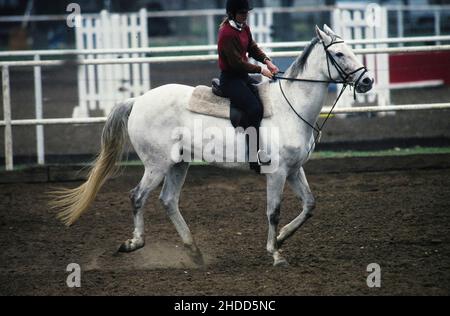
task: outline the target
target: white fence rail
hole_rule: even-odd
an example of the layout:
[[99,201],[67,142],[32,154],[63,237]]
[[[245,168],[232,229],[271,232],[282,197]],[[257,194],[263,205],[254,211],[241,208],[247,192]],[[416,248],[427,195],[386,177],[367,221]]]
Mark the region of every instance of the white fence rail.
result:
[[[179,53],[208,52],[217,50],[217,45],[194,45],[190,46],[177,46],[161,47],[130,49],[106,49],[84,50],[46,50],[24,51],[16,51],[0,52],[0,58],[8,58],[27,57],[32,58],[36,56],[42,57],[49,56],[55,57],[60,56],[98,55],[121,54],[152,54]],[[411,37],[394,38],[354,40],[347,40],[346,43],[353,46],[360,45],[380,44],[411,43],[409,44],[418,43],[450,42],[450,35],[444,36],[433,36]],[[298,42],[288,42],[266,43],[261,43],[259,47],[271,49],[300,48],[306,47],[311,41],[300,41]]]
[[[205,61],[216,61],[219,55],[211,55],[206,55],[179,56],[163,57],[128,58],[116,59],[88,59],[76,62],[71,62],[60,60],[36,61],[0,61],[0,67],[6,66],[13,67],[52,66],[62,66],[67,64],[84,65],[111,65],[115,64],[146,63],[161,63],[182,62]],[[447,51],[450,50],[450,45],[440,45],[438,46],[398,47],[376,49],[378,48],[357,49],[353,50],[357,55],[374,54],[400,54],[422,52]],[[275,52],[268,54],[272,57],[295,57],[302,53],[299,51],[288,51],[286,52]]]
[[[394,112],[418,110],[441,110],[450,109],[450,103],[436,103],[434,104],[418,104],[402,105],[380,106],[352,107],[346,107],[335,109],[332,114],[344,114],[367,113]],[[9,121],[11,126],[33,126],[40,125],[44,126],[65,125],[79,125],[104,124],[108,117],[97,117],[95,118],[84,118],[76,119],[72,118],[64,119],[35,119],[13,120]],[[331,111],[331,107],[324,107],[321,112],[321,114],[326,115]],[[0,127],[4,127],[8,124],[4,121],[0,121]]]
[[[97,124],[105,122],[106,118],[66,119],[42,119],[42,100],[40,71],[40,67],[57,66],[62,66],[67,63],[64,61],[45,61],[39,60],[40,56],[38,54],[37,60],[29,61],[6,61],[0,62],[0,66],[2,70],[3,108],[4,120],[0,122],[0,126],[4,127],[5,145],[5,164],[6,170],[13,170],[13,149],[12,126],[36,126],[41,129],[45,125],[78,124]],[[12,67],[35,67],[35,83],[37,118],[36,120],[11,120],[11,114],[10,83],[9,74],[9,69]],[[74,63],[81,65],[129,64],[140,63],[157,63],[178,62],[201,61],[209,61],[218,59],[216,55],[197,55],[195,56],[159,57],[116,59],[96,59],[82,60]],[[339,114],[373,112],[423,110],[450,109],[450,103],[443,103],[439,104],[401,105],[353,108],[340,108],[334,113]],[[368,49],[356,49],[355,54],[401,54],[415,52],[446,51],[450,51],[450,45],[440,45],[438,46],[404,47],[396,48]],[[43,133],[38,133],[37,148],[38,146],[38,162],[43,165],[45,155],[43,148]],[[273,57],[291,57],[299,55],[300,51],[292,51],[290,52],[278,52],[270,54]],[[324,114],[325,112],[330,109],[324,109]]]

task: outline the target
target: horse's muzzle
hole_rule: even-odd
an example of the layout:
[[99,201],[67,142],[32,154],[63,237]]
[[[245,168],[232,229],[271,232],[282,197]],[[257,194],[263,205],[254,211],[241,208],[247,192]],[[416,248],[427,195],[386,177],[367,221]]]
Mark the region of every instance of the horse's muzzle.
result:
[[359,93],[366,93],[373,89],[374,79],[369,77],[365,77],[359,82],[356,88],[356,91]]

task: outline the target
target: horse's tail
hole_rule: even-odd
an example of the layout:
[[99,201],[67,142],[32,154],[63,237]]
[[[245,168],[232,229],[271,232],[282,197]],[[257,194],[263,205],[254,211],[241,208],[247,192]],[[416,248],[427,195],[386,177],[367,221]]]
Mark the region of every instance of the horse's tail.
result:
[[113,176],[118,169],[116,165],[121,159],[123,153],[123,149],[128,135],[127,129],[128,119],[134,104],[135,99],[130,99],[117,105],[108,116],[107,121],[102,132],[101,145],[101,150],[93,166],[91,167],[87,181],[80,186],[74,189],[64,189],[53,193],[55,199],[50,203],[52,207],[62,210],[57,216],[67,226],[72,226],[88,208],[95,198],[100,189],[109,177]]

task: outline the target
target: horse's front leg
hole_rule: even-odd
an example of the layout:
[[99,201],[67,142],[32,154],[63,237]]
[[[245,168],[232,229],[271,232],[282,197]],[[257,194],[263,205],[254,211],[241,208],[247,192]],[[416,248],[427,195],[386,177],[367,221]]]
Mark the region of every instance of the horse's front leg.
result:
[[290,223],[282,228],[278,237],[277,240],[278,247],[281,247],[284,242],[290,237],[312,216],[312,212],[315,207],[315,200],[310,188],[304,172],[303,168],[300,168],[297,172],[291,175],[287,178],[288,182],[297,196],[303,201],[303,209],[299,216]]
[[286,180],[286,173],[284,170],[280,170],[276,173],[267,175],[267,213],[269,224],[267,247],[269,254],[273,256],[274,262],[274,266],[286,266],[289,264],[287,262],[281,255],[278,248],[277,235],[277,228],[279,223],[280,217],[281,204],[282,196]]

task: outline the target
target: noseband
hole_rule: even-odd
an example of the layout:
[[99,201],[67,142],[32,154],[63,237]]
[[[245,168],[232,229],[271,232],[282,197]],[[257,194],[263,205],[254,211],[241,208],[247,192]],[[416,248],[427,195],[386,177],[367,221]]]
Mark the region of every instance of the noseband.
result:
[[[353,86],[354,90],[354,97],[356,101],[356,89],[363,77],[368,71],[365,66],[359,68],[349,73],[344,70],[335,59],[328,49],[334,45],[344,43],[344,41],[335,41],[337,37],[327,46],[322,40],[321,42],[327,56],[327,64],[329,80],[320,80],[304,79],[290,78],[278,76],[273,77],[275,80],[280,79],[279,84],[282,94],[286,101],[297,116],[306,124],[314,130],[318,134],[315,138],[314,145],[320,142],[322,136],[322,132],[325,126],[341,97],[348,86]],[[327,117],[321,126],[316,122],[316,127],[303,118],[295,109],[287,97],[282,86],[281,80],[283,80],[294,82],[326,83],[342,84],[343,86]],[[332,65],[335,68],[339,75],[341,80],[332,79],[331,70]],[[353,82],[349,81],[351,77],[361,71],[363,70],[357,80]],[[309,154],[313,148],[311,147],[308,153]]]

